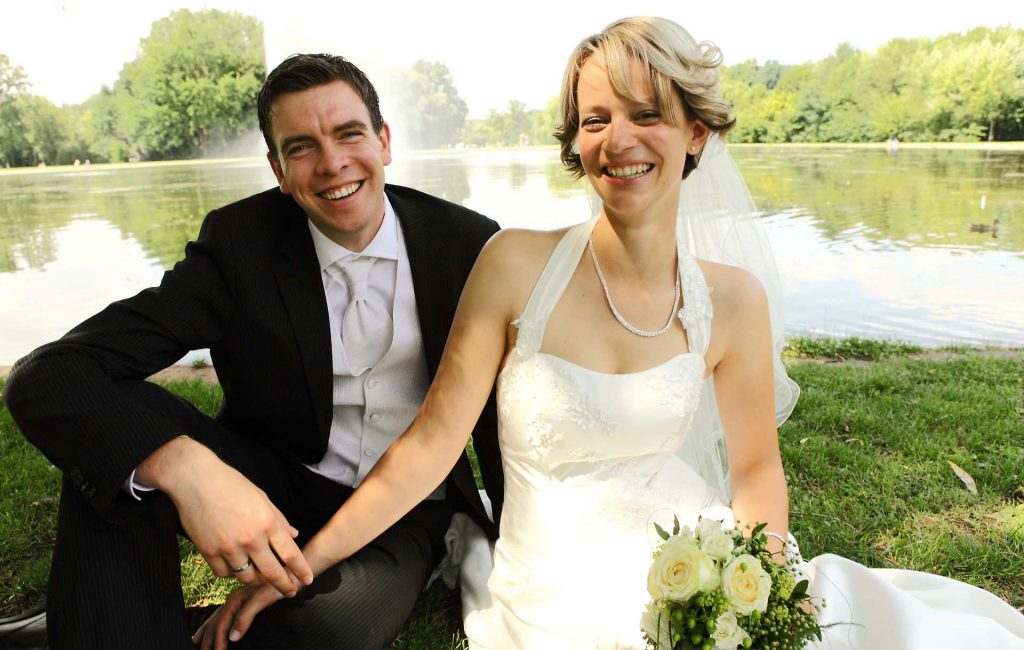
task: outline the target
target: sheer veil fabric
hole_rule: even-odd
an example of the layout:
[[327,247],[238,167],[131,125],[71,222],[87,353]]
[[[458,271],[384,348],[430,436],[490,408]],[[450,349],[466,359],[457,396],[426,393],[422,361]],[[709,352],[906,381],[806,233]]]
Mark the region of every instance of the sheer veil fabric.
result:
[[[719,135],[713,132],[706,142],[696,167],[682,183],[677,226],[677,238],[682,249],[699,259],[743,268],[758,278],[767,295],[772,333],[776,423],[779,427],[788,419],[800,394],[800,388],[788,375],[780,357],[785,344],[781,284],[773,253],[753,200],[743,177]],[[707,379],[692,429],[678,455],[702,477],[723,502],[730,503],[731,495],[724,432],[717,407],[712,376]],[[591,207],[595,215],[601,211],[601,200],[590,190]]]

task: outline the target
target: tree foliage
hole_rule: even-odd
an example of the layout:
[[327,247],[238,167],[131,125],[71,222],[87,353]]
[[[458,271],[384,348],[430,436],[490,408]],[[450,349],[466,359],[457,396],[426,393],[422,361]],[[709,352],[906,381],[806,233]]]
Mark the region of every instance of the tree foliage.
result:
[[120,161],[131,159],[160,159],[198,157],[255,129],[256,122],[255,97],[265,77],[262,24],[256,19],[236,13],[206,10],[195,13],[181,9],[154,23],[148,36],[140,41],[138,57],[124,66],[113,88],[104,88],[80,105],[57,107],[44,98],[28,94],[29,83],[24,71],[0,53],[0,165],[69,164],[77,160]]
[[408,131],[402,136],[409,140],[414,148],[434,148],[452,146],[459,142],[468,111],[466,103],[457,91],[449,70],[444,63],[418,60],[412,68],[404,72],[399,88],[399,104],[403,119],[402,123]]
[[179,158],[199,155],[210,146],[224,143],[251,129],[255,121],[255,97],[265,77],[262,25],[257,19],[232,12],[178,10],[153,24],[150,34],[140,42],[139,56],[123,68],[114,88],[112,102],[105,108],[114,114],[114,120],[102,134],[115,139],[129,139],[143,158]]
[[743,142],[852,142],[881,141],[894,137],[908,141],[1005,140],[1024,138],[1024,30],[1005,28],[978,28],[963,34],[951,34],[935,39],[893,39],[872,55],[842,43],[834,54],[816,63],[785,67],[771,60],[760,67],[753,60],[724,69],[722,81],[723,94],[734,105],[738,123],[730,139]]

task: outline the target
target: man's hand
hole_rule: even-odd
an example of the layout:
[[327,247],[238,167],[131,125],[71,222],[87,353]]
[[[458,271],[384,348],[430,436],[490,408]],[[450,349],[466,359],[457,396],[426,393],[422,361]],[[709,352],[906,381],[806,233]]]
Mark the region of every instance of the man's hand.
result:
[[148,457],[138,468],[135,478],[166,493],[175,504],[182,526],[216,575],[223,577],[233,576],[247,584],[267,582],[283,595],[293,596],[298,587],[288,575],[289,571],[303,584],[312,583],[313,573],[293,539],[298,533],[262,491],[239,472],[219,459],[211,450],[186,436],[169,442]]

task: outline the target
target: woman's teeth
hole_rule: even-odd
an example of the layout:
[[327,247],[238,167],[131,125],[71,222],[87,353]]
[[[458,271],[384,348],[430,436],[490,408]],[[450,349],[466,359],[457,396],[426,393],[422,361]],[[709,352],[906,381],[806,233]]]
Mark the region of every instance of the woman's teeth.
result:
[[606,167],[607,174],[614,177],[625,179],[638,177],[648,172],[653,168],[654,164],[635,164],[616,167]]

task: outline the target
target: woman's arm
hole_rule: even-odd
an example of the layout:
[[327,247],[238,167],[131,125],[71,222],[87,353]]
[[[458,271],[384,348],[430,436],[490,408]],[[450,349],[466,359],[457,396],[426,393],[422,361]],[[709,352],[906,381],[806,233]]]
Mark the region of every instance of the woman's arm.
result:
[[315,574],[349,556],[377,537],[440,485],[464,449],[469,436],[489,396],[506,351],[507,330],[517,305],[516,284],[510,276],[510,261],[515,255],[515,241],[522,233],[503,231],[495,236],[484,248],[467,280],[438,370],[419,412],[407,431],[396,440],[344,505],[303,549]]
[[[766,521],[767,529],[786,539],[788,531],[788,495],[779,449],[775,415],[772,337],[766,295],[757,278],[740,269],[728,269],[721,279],[727,284],[713,294],[720,300],[714,304],[715,315],[724,325],[725,344],[721,359],[714,371],[715,395],[725,434],[733,497],[732,506],[736,519],[742,524]],[[774,551],[782,551],[782,540],[769,538],[769,548]]]

